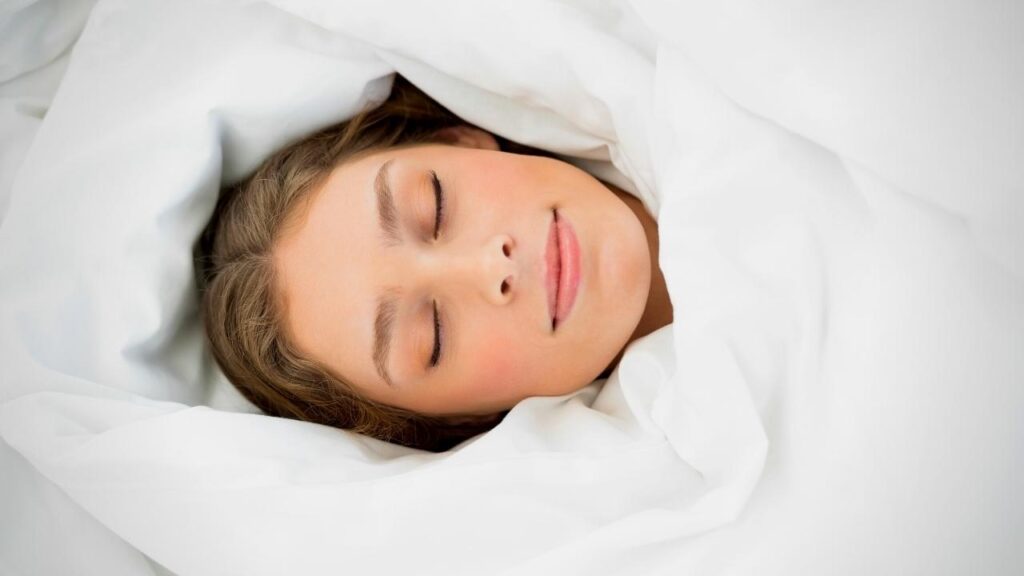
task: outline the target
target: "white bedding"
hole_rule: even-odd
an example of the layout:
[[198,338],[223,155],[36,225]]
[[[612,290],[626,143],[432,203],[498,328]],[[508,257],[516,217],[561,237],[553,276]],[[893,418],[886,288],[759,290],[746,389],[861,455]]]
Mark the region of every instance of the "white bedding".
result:
[[[20,166],[0,235],[0,433],[18,473],[1,487],[53,504],[52,512],[4,502],[41,533],[101,553],[87,564],[32,549],[14,523],[0,527],[0,572],[230,574],[414,573],[419,574],[1012,574],[1023,565],[1024,502],[1018,490],[1024,438],[1024,268],[1021,194],[1024,190],[1024,16],[1013,2],[903,3],[688,3],[527,0],[516,3],[282,0],[265,3],[100,0],[77,44],[59,89]],[[222,183],[239,179],[275,147],[385,96],[396,70],[468,120],[512,139],[554,150],[637,194],[659,219],[662,260],[677,322],[632,345],[612,377],[567,397],[525,400],[494,430],[444,455],[422,454],[328,428],[258,415],[222,381],[204,354],[195,309],[190,250]],[[56,515],[81,529],[56,528]]]

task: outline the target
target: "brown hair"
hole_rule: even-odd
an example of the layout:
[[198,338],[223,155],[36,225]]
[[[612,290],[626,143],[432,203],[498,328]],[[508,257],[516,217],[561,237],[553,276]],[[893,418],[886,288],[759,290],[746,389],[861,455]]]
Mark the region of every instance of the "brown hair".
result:
[[[362,112],[346,122],[327,127],[273,154],[246,181],[223,191],[211,220],[197,246],[197,265],[201,291],[201,310],[211,351],[226,376],[245,397],[267,414],[309,421],[351,430],[391,442],[434,451],[446,449],[499,423],[505,413],[486,416],[427,416],[362,398],[350,385],[300,354],[287,338],[275,288],[276,275],[270,254],[290,215],[316,190],[336,166],[358,154],[398,146],[438,142],[438,130],[466,123],[398,75],[389,98],[382,105]],[[523,153],[542,153],[497,137],[501,149]]]

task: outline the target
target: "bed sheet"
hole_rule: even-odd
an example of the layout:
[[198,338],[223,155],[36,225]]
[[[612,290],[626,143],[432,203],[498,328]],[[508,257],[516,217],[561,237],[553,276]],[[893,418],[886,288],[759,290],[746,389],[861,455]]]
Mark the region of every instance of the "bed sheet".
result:
[[[119,575],[167,574],[163,570],[86,512],[58,487],[37,471],[33,465],[4,441],[0,439],[0,515],[4,520],[0,525],[0,575],[91,574],[96,566],[106,574]],[[41,0],[33,2],[7,3],[0,12],[0,223],[4,218],[9,198],[19,166],[28,151],[67,66],[72,46],[83,26],[94,1]]]
[[[100,1],[15,182],[10,211],[0,230],[0,347],[5,365],[0,430],[5,441],[79,507],[76,518],[102,523],[109,553],[95,571],[133,566],[184,574],[370,572],[553,574],[1009,573],[1024,560],[1015,539],[1024,521],[1024,503],[1013,487],[1021,467],[1022,298],[1020,248],[1021,133],[1020,13],[1011,3],[924,5],[756,3],[564,2],[529,0],[517,4],[305,1],[167,3]],[[272,148],[386,95],[392,71],[400,72],[468,120],[505,136],[555,151],[636,193],[660,221],[661,255],[678,322],[632,345],[612,377],[566,397],[527,399],[495,430],[443,455],[424,454],[322,427],[256,415],[230,397],[201,349],[191,281],[190,245],[210,212],[218,186],[242,177]]]

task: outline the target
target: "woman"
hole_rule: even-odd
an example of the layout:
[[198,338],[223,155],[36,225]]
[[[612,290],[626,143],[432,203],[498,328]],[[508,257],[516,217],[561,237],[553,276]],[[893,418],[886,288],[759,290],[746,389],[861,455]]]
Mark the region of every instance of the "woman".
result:
[[672,310],[657,262],[657,225],[634,198],[561,161],[469,126],[398,76],[390,97],[383,105],[321,131],[274,154],[248,180],[223,195],[203,240],[203,316],[214,356],[234,386],[266,413],[346,428],[399,444],[442,451],[497,424],[512,406],[528,396],[567,394],[610,372],[630,342],[672,321]]

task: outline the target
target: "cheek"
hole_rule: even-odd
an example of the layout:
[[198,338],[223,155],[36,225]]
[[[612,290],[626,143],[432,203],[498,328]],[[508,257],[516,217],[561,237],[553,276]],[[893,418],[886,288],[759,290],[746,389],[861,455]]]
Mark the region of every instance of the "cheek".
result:
[[505,396],[519,392],[529,381],[529,369],[536,363],[527,358],[521,346],[516,344],[516,339],[508,336],[497,336],[483,340],[475,352],[474,372],[478,377],[472,381],[478,382],[480,386],[488,392],[501,396]]
[[489,208],[499,214],[501,218],[508,218],[508,209],[531,205],[537,202],[537,190],[543,190],[544,177],[529,162],[524,162],[515,156],[509,157],[505,155],[496,156],[486,155],[487,162],[478,162],[474,176],[475,189],[485,194],[486,202],[481,204],[482,209]]

